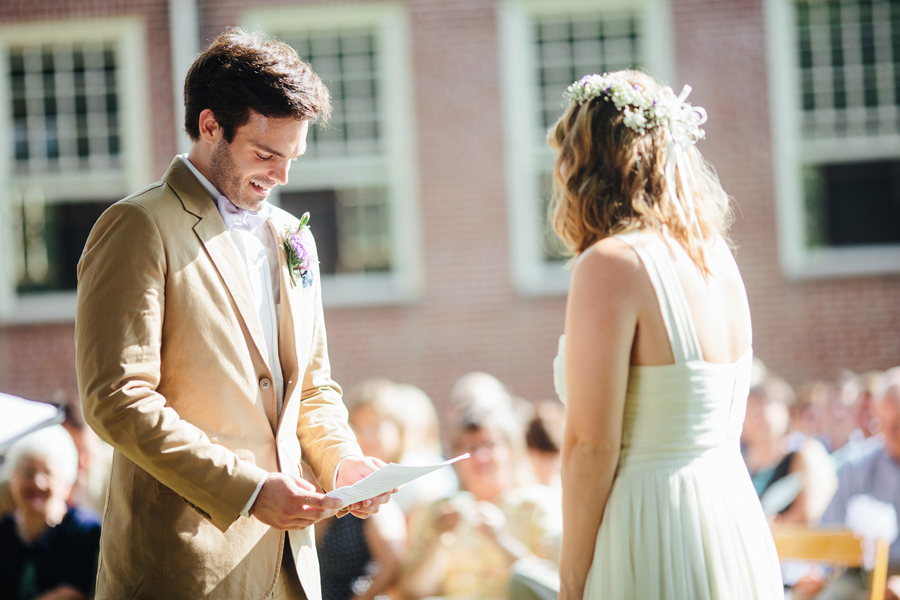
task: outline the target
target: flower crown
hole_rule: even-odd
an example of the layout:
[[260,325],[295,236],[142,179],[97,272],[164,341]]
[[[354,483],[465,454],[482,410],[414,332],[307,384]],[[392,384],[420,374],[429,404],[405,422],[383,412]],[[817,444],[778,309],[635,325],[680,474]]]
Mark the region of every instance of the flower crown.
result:
[[667,127],[675,140],[685,147],[697,142],[705,137],[705,132],[700,126],[706,121],[707,116],[704,108],[691,106],[685,100],[691,89],[690,86],[685,86],[680,96],[676,96],[670,87],[663,87],[659,95],[651,95],[641,85],[631,83],[623,78],[604,73],[602,76],[594,74],[585,76],[568,87],[564,95],[568,103],[576,102],[580,105],[602,96],[607,101],[612,101],[618,110],[624,113],[624,124],[634,131],[641,134],[652,128],[660,126]]
[[[691,188],[695,188],[693,170],[689,167],[685,152],[694,144],[705,137],[705,132],[700,126],[708,119],[704,108],[692,106],[685,101],[691,90],[690,86],[685,85],[680,95],[676,96],[670,87],[663,87],[658,94],[651,94],[638,84],[632,84],[623,77],[604,73],[602,76],[594,74],[585,76],[568,87],[565,96],[569,103],[575,102],[580,105],[600,97],[613,102],[618,110],[624,114],[624,124],[641,135],[653,127],[663,127],[668,131],[666,135],[668,154],[665,164],[665,175],[668,194],[682,224],[702,237],[702,233]],[[677,178],[681,183],[680,192],[676,182]]]

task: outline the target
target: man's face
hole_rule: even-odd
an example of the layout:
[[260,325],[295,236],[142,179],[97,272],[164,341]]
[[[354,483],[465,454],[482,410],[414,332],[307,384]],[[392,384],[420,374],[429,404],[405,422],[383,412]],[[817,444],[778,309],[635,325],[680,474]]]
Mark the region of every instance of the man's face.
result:
[[883,398],[875,404],[874,408],[875,416],[880,420],[881,430],[885,438],[885,449],[895,460],[900,461],[900,384],[895,384],[888,388]]
[[274,186],[287,184],[290,164],[305,152],[309,124],[307,119],[283,118],[269,118],[251,110],[248,122],[236,130],[234,138],[230,144],[224,139],[222,129],[218,130],[217,139],[210,157],[209,172],[210,182],[236,206],[254,212],[259,210]]

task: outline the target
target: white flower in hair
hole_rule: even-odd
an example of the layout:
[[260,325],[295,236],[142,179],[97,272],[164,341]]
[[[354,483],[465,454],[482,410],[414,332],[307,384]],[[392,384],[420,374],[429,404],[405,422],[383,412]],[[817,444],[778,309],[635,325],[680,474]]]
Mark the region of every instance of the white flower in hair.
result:
[[[638,84],[631,83],[622,75],[587,75],[567,88],[564,96],[569,103],[583,104],[598,98],[613,102],[617,109],[622,112],[624,125],[640,135],[655,127],[664,127],[667,132],[668,156],[665,165],[666,186],[668,195],[684,226],[702,236],[702,232],[697,218],[690,184],[693,180],[693,174],[688,164],[685,153],[692,145],[706,136],[701,126],[708,119],[704,108],[691,106],[686,100],[691,90],[690,86],[685,85],[680,95],[676,96],[670,87],[664,87],[655,95]],[[681,191],[676,183],[676,179],[681,179]]]
[[633,111],[627,107],[623,111],[625,125],[636,131],[642,131],[647,128],[648,120],[645,114],[640,111]]
[[684,146],[694,143],[705,137],[705,131],[700,127],[706,120],[706,113],[703,108],[690,106],[685,100],[691,88],[687,85],[680,96],[676,96],[670,87],[664,87],[658,95],[651,94],[638,84],[632,84],[624,78],[604,73],[588,75],[568,87],[565,96],[568,102],[583,104],[599,97],[613,102],[618,110],[623,112],[625,125],[640,134],[654,127],[663,126],[667,127],[675,139]]

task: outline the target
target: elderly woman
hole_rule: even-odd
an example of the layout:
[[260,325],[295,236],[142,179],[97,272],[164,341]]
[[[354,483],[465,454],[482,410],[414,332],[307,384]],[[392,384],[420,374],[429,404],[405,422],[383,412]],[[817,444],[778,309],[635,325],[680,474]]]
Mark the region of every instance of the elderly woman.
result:
[[559,583],[557,566],[561,531],[560,499],[558,491],[546,486],[523,481],[529,470],[524,457],[524,434],[507,407],[475,406],[457,417],[448,436],[453,455],[469,452],[472,457],[454,464],[462,491],[437,502],[413,517],[411,525],[411,549],[401,586],[406,597],[499,600],[524,597],[556,597]]
[[[350,515],[340,519],[332,517],[316,523],[316,542],[318,550],[323,597],[329,600],[371,600],[389,593],[396,584],[406,552],[406,521],[402,511],[395,501],[382,505],[380,511],[365,520]],[[399,462],[403,436],[394,395],[398,385],[385,379],[372,379],[359,384],[346,394],[345,401],[349,413],[348,420],[365,455],[375,457],[385,462]]]
[[67,506],[66,501],[77,478],[78,453],[70,435],[60,426],[53,426],[28,435],[12,446],[7,454],[3,475],[9,479],[15,510],[0,521],[0,579],[0,598],[12,600],[78,600],[91,597],[95,583],[100,533],[100,519],[95,513]]

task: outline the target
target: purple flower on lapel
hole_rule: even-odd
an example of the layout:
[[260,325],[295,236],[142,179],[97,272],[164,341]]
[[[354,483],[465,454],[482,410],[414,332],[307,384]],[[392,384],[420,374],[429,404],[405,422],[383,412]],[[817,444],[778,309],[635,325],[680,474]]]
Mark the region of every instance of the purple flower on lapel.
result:
[[284,246],[292,285],[296,288],[298,276],[303,288],[311,286],[313,282],[313,277],[310,266],[311,258],[309,252],[304,243],[309,230],[307,226],[310,216],[308,211],[301,216],[298,227],[293,232],[287,227],[285,234]]

